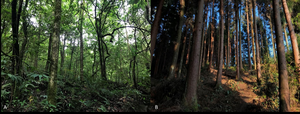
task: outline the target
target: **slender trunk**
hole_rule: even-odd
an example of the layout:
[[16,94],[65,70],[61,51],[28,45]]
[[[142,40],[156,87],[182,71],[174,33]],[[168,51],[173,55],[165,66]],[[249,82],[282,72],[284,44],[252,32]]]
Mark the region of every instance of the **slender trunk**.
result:
[[[202,58],[204,54],[203,49],[204,45],[203,41],[204,43],[204,29],[206,28],[206,24],[207,18],[208,8],[206,8],[206,11],[204,12],[206,12],[204,17],[203,18],[202,31],[201,36],[202,34],[201,39],[201,43],[199,44],[201,44],[199,52],[200,51],[199,65],[198,76],[199,77],[198,80],[200,82],[201,71],[202,65],[203,63]],[[207,6],[207,4],[204,5]]]
[[[69,64],[69,71],[71,71],[71,67],[73,58],[74,51],[74,47],[75,39],[73,43],[72,41],[72,37],[70,43],[71,54],[71,58]],[[73,46],[72,47],[72,45],[73,45]]]
[[174,54],[172,63],[170,67],[170,72],[168,78],[169,80],[173,78],[174,78],[175,74],[175,71],[177,64],[178,57],[179,51],[180,46],[181,42],[182,28],[184,17],[185,2],[184,0],[180,0],[180,16],[177,34],[177,39],[175,43],[174,50]]
[[165,0],[160,0],[159,4],[158,5],[157,11],[155,15],[155,17],[151,30],[151,62],[152,64],[152,60],[155,47],[156,40],[159,27],[159,23],[161,19],[162,8],[164,1]]
[[250,24],[251,22],[251,30],[252,44],[252,53],[253,57],[254,69],[256,70],[257,67],[256,62],[256,54],[255,49],[255,45],[254,41],[255,43],[254,31],[254,27],[253,20],[254,22],[253,17],[252,8],[250,8],[254,5],[253,4],[251,1],[249,5],[251,7],[249,7],[251,19]]
[[259,85],[260,83],[261,74],[260,59],[260,53],[259,51],[260,47],[259,49],[258,36],[257,28],[256,19],[256,13],[255,9],[256,5],[256,0],[252,0],[253,8],[253,15],[254,21],[253,19],[255,32],[255,37],[256,53],[256,59],[257,69],[256,67],[257,73],[256,71],[257,75],[257,81]]
[[[64,69],[63,71],[64,62],[65,52],[64,48],[65,46],[65,42],[68,36],[67,34],[67,37],[64,37],[64,40],[61,53],[61,60],[60,71],[60,75],[64,75]],[[92,68],[92,70],[93,70],[93,69]]]
[[[280,102],[279,111],[282,112],[289,112],[290,110],[290,98],[289,87],[288,82],[289,82],[288,78],[288,74],[286,62],[284,47],[283,40],[282,28],[281,21],[279,4],[279,0],[273,0],[273,4],[274,8],[273,8],[275,23],[275,27],[276,39],[278,59],[279,77],[279,88],[280,86],[279,92]],[[286,1],[285,0],[281,0],[283,1],[283,5],[285,10],[288,10],[286,5]],[[287,16],[287,20],[291,18]],[[288,11],[286,14],[289,15]]]
[[290,15],[286,1],[287,0],[282,0],[282,4],[284,9],[285,17],[287,21],[289,31],[292,44],[292,47],[295,61],[296,67],[296,69],[298,73],[298,81],[300,84],[300,61],[299,48],[298,46],[296,34],[295,35],[294,29],[292,25],[291,19],[291,15]]
[[240,78],[239,72],[240,74],[239,67],[239,51],[238,47],[239,49],[238,44],[238,38],[239,40],[238,35],[238,28],[239,30],[238,25],[238,19],[239,15],[238,11],[239,7],[238,9],[238,3],[236,0],[235,5],[235,14],[236,26],[235,30],[236,28],[236,36],[235,47],[236,55],[235,53],[236,57],[235,56],[236,64],[236,79],[239,80]]
[[230,39],[230,15],[231,17],[229,10],[230,12],[230,9],[231,5],[229,1],[228,2],[227,16],[228,14],[227,22],[227,33],[228,31],[227,36],[227,46],[228,44],[227,49],[227,59],[226,57],[227,61],[226,66],[226,70],[228,70],[228,68],[230,65],[230,57],[231,53],[230,55],[231,50]]
[[[24,56],[25,52],[25,50],[28,40],[28,29],[27,31],[28,24],[26,20],[27,16],[27,14],[24,14],[23,18],[22,16],[23,20],[23,26],[24,40],[21,47],[20,54],[20,68],[22,69],[23,63]],[[22,10],[24,11],[27,13],[25,9],[26,9],[28,5],[28,1],[30,0],[26,0],[24,9]],[[23,72],[23,70],[22,70],[21,71],[21,76],[24,77]]]
[[55,15],[54,23],[53,34],[53,40],[52,51],[53,49],[51,56],[50,70],[49,77],[50,77],[48,87],[49,87],[48,92],[48,99],[47,99],[50,104],[55,105],[56,105],[56,101],[57,87],[57,75],[58,59],[58,55],[59,47],[58,43],[60,39],[59,34],[60,36],[60,31],[61,9],[61,0],[55,0],[55,9],[54,7]]
[[248,48],[248,58],[249,64],[248,62],[249,66],[249,70],[252,70],[251,55],[250,54],[251,50],[250,45],[250,40],[249,35],[250,37],[249,28],[249,17],[248,13],[249,11],[248,4],[248,0],[246,0],[246,11],[247,25],[246,24],[247,28],[247,34]]
[[212,9],[212,20],[210,24],[211,26],[211,35],[210,50],[210,57],[208,71],[210,71],[211,73],[213,59],[214,45],[214,28],[215,30],[214,25],[214,20],[215,22],[214,17],[214,0],[213,0]]
[[[133,54],[133,70],[132,68],[133,80],[135,89],[137,89],[137,85],[136,76],[135,68],[136,62],[136,57],[137,53],[135,51]],[[137,46],[136,33],[136,28],[134,32],[135,46],[135,50],[137,50]]]
[[223,52],[224,36],[224,24],[223,19],[224,13],[223,8],[224,10],[223,5],[223,0],[221,0],[220,11],[221,20],[220,21],[221,24],[220,29],[221,29],[220,36],[221,37],[220,42],[221,40],[220,45],[220,55],[219,60],[220,58],[218,67],[217,79],[216,86],[220,86],[222,84],[221,81],[222,77],[222,73],[223,57]]
[[[81,20],[80,25],[80,79],[82,82],[83,78],[83,66],[84,68],[83,63],[83,58],[84,60],[83,55],[83,18],[84,12],[85,11],[81,10],[81,13],[80,22]],[[84,0],[83,1],[83,3],[80,5],[83,7],[82,10],[84,8]]]
[[241,52],[242,46],[241,33],[241,22],[240,15],[241,7],[239,10],[239,17],[238,15],[239,21],[239,61],[240,65],[239,63],[240,69],[241,72],[243,68],[242,63],[242,50]]
[[197,84],[198,74],[197,70],[199,70],[199,56],[200,54],[199,47],[201,43],[201,35],[203,20],[203,16],[204,4],[204,0],[199,0],[198,3],[198,9],[197,18],[195,24],[195,34],[193,40],[193,47],[191,55],[191,61],[189,65],[187,82],[186,91],[184,97],[184,105],[191,109],[191,110],[198,111],[197,100]]
[[285,22],[283,26],[284,28],[283,27],[285,38],[287,49],[287,53],[289,53],[289,46],[287,34],[286,29],[286,24]]
[[188,25],[186,21],[186,23],[185,26],[186,24],[184,38],[183,43],[183,47],[182,52],[180,57],[180,61],[179,68],[178,77],[181,77],[182,66],[184,54],[185,52],[186,42],[186,38],[188,29]]

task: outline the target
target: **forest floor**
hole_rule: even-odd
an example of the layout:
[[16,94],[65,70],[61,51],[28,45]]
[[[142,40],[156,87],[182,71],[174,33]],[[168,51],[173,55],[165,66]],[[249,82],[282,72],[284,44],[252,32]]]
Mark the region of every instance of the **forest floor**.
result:
[[[236,80],[235,77],[236,72],[232,70],[227,71],[223,68],[222,79],[222,88],[215,88],[217,70],[213,69],[209,72],[203,70],[201,74],[201,82],[197,88],[198,100],[198,111],[203,112],[275,112],[279,111],[278,107],[278,101],[277,104],[273,98],[269,98],[262,94],[256,88],[256,77],[247,73],[242,73],[241,80]],[[156,110],[152,107],[150,111],[157,112],[169,112],[186,111],[190,111],[183,108],[181,104],[182,95],[178,94],[185,92],[180,89],[176,89],[180,92],[175,93],[177,97],[169,98],[169,100],[165,100],[162,102],[158,103],[158,109]],[[291,111],[296,112],[300,112],[300,107],[299,103],[291,103]],[[183,82],[180,86],[185,87]]]

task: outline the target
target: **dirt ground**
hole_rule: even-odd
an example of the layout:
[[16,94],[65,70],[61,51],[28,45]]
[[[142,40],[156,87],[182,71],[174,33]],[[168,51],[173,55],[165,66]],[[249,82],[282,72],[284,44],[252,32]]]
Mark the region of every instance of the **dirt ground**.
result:
[[[226,71],[223,68],[222,83],[222,88],[215,88],[217,70],[213,69],[211,72],[205,71],[201,72],[201,83],[199,84],[197,92],[198,96],[198,106],[199,112],[279,112],[278,105],[274,104],[270,104],[270,99],[264,97],[256,94],[253,89],[256,82],[256,79],[248,75],[248,73],[242,73],[241,80],[236,81],[235,76],[235,72],[231,71]],[[149,107],[148,111],[153,112],[178,112],[187,111],[181,105],[182,97],[183,96],[179,94],[185,91],[181,91],[174,95],[178,97],[167,98],[162,102],[156,104],[156,110],[154,105]],[[300,112],[300,104],[294,104],[290,106],[292,112]],[[184,87],[184,85],[180,85]],[[178,91],[179,90],[177,86]]]

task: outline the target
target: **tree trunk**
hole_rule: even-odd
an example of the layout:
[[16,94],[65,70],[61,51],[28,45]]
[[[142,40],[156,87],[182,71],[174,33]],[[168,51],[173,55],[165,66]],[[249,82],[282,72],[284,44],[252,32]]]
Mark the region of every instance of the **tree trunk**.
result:
[[[71,71],[72,62],[73,58],[74,51],[74,47],[75,39],[73,43],[72,40],[74,39],[71,38],[70,44],[71,54],[71,58],[69,64],[69,71]],[[73,46],[72,47],[72,45],[73,45]]]
[[239,67],[239,51],[238,47],[239,49],[238,44],[238,38],[239,40],[238,35],[238,28],[239,30],[238,25],[238,21],[239,15],[238,10],[239,8],[238,7],[238,3],[236,0],[235,5],[235,17],[236,21],[235,19],[236,23],[236,39],[235,43],[236,55],[235,53],[236,57],[235,56],[236,64],[236,79],[239,80],[240,78],[239,72],[240,74]]
[[49,67],[51,59],[51,52],[52,48],[51,50],[52,42],[52,34],[54,33],[50,33],[49,41],[48,50],[48,54],[46,63],[45,67],[45,71],[48,72],[49,71]]
[[[290,97],[288,81],[288,74],[286,62],[284,47],[283,40],[282,28],[281,21],[279,4],[279,0],[273,0],[273,4],[274,8],[273,8],[275,23],[275,27],[276,39],[278,59],[279,77],[279,84],[280,90],[279,88],[280,106],[280,112],[289,112],[290,110]],[[286,5],[285,0],[282,0],[284,5],[284,9],[287,9]],[[290,19],[288,16],[287,19]],[[287,12],[286,14],[288,14]]]
[[224,13],[223,8],[224,10],[223,5],[223,0],[221,0],[220,13],[221,18],[220,23],[221,23],[220,30],[221,28],[220,37],[221,37],[220,42],[221,40],[220,45],[220,52],[219,56],[220,54],[219,60],[220,58],[218,67],[217,79],[216,86],[220,86],[222,84],[221,81],[222,77],[222,73],[223,57],[223,52],[224,36],[224,24],[223,19]]
[[296,69],[298,73],[298,81],[300,84],[300,61],[299,48],[298,46],[296,34],[295,35],[294,29],[292,25],[291,19],[291,15],[290,15],[286,1],[287,0],[282,0],[282,4],[284,9],[285,17],[287,21],[289,31],[291,39],[293,52],[296,66]]
[[260,83],[261,74],[260,59],[260,54],[259,50],[258,35],[257,29],[256,18],[256,13],[255,9],[256,5],[256,0],[252,0],[253,11],[253,15],[254,21],[253,19],[255,32],[255,37],[256,53],[256,59],[257,69],[256,67],[257,73],[257,81],[259,85]]
[[[18,33],[19,27],[19,23],[20,17],[22,10],[22,8],[23,0],[20,0],[18,12],[16,11],[17,9],[17,0],[14,0],[10,3],[12,3],[12,31],[13,41],[12,45],[13,53],[12,61],[12,65],[11,74],[18,75],[20,75],[21,61],[19,51]],[[18,81],[13,81],[12,86],[13,84],[11,91],[12,96],[13,94],[11,101],[14,98],[19,96],[19,92],[15,90],[18,86],[20,84],[16,82]]]
[[158,31],[159,27],[159,25],[161,18],[162,8],[164,1],[165,0],[160,0],[160,2],[159,2],[155,16],[154,22],[153,22],[151,30],[151,63],[152,65],[152,60],[154,52],[156,41]]
[[168,78],[169,80],[173,78],[174,78],[175,74],[175,71],[177,64],[178,57],[180,45],[181,43],[182,27],[184,19],[184,12],[185,6],[185,2],[184,0],[180,0],[180,16],[177,34],[177,39],[175,43],[174,50],[174,54],[172,63],[170,67],[170,72]]
[[254,5],[253,4],[251,1],[249,5],[251,7],[249,7],[251,19],[250,24],[251,22],[251,30],[252,44],[252,53],[253,57],[254,69],[256,70],[257,67],[256,62],[256,55],[255,52],[256,54],[255,49],[255,45],[254,41],[255,43],[254,31],[254,27],[253,20],[254,22],[253,17],[252,8],[250,8]]
[[[82,82],[83,78],[83,66],[84,68],[83,63],[83,58],[84,60],[83,55],[83,35],[82,30],[83,32],[83,25],[82,27],[83,23],[83,18],[84,12],[85,11],[81,10],[81,13],[80,22],[81,20],[80,25],[80,79]],[[83,4],[82,2],[81,7],[83,7],[82,9],[84,9],[84,4],[84,0],[83,0]]]
[[52,47],[53,51],[52,52],[51,57],[50,70],[49,74],[50,80],[49,78],[49,83],[48,88],[49,86],[48,93],[48,99],[47,99],[50,104],[55,105],[56,105],[56,101],[57,87],[57,78],[58,54],[59,48],[58,43],[60,39],[59,34],[60,36],[60,29],[61,11],[61,0],[55,0],[55,9],[54,7],[55,15],[54,23],[53,34],[53,43]]
[[226,56],[227,61],[226,66],[226,70],[228,70],[228,68],[230,65],[230,57],[231,53],[229,52],[231,52],[230,37],[230,15],[231,17],[229,10],[230,12],[230,9],[231,5],[229,1],[228,0],[228,4],[227,15],[228,15],[227,20],[227,25],[228,23],[227,28],[227,33],[228,31],[227,36],[227,46],[228,44],[227,49],[227,58]]
[[283,27],[285,38],[287,49],[287,54],[289,51],[289,46],[287,34],[286,29],[286,23],[284,23]]
[[[24,40],[21,47],[20,54],[20,68],[22,69],[24,56],[25,52],[25,50],[28,40],[28,29],[27,31],[28,24],[26,20],[28,14],[24,14],[23,18],[22,16],[23,20],[23,26]],[[26,11],[26,9],[28,5],[28,0],[26,0],[24,9],[22,10],[25,11]],[[23,72],[24,71],[21,71],[21,76],[24,77]]]
[[[64,64],[65,52],[64,48],[65,46],[65,42],[68,36],[67,34],[67,37],[64,37],[64,40],[61,53],[61,60],[60,71],[60,75],[64,75],[64,71],[63,68]],[[93,67],[92,70],[93,72]]]
[[201,43],[201,35],[203,20],[203,16],[204,4],[204,0],[199,0],[198,3],[198,12],[196,16],[197,16],[195,24],[195,34],[193,40],[193,47],[191,55],[191,61],[189,65],[187,82],[186,91],[184,97],[184,105],[188,107],[187,108],[192,110],[194,111],[198,111],[197,96],[197,84],[198,74],[197,70],[199,70],[199,56],[200,54],[199,47]]
[[214,24],[214,20],[215,22],[214,17],[214,0],[213,0],[212,9],[212,13],[211,17],[212,15],[212,20],[210,24],[211,26],[211,35],[210,50],[210,57],[208,71],[212,72],[211,71],[213,59],[214,45],[214,28],[215,30]]
[[[136,76],[135,67],[136,61],[136,57],[137,53],[135,52],[133,52],[133,70],[132,68],[133,80],[135,89],[137,89],[137,85]],[[135,50],[137,50],[137,44],[136,41],[137,43],[136,36],[136,28],[134,32],[135,46]]]
[[242,46],[241,33],[241,24],[240,13],[241,9],[240,7],[238,14],[239,12],[239,17],[238,15],[239,21],[239,62],[240,70],[241,72],[243,68],[242,63],[242,50],[241,52]]
[[[208,6],[205,11],[205,16],[203,18],[202,31],[201,36],[202,34],[201,39],[201,44],[199,52],[200,51],[199,65],[198,76],[199,77],[198,80],[200,83],[201,79],[200,81],[201,71],[202,65],[203,63],[202,58],[204,54],[203,49],[204,45],[203,41],[204,43],[204,29],[206,28],[207,16],[208,10]],[[207,5],[207,1],[204,7],[204,9]]]
[[249,33],[250,35],[249,30],[249,17],[248,13],[249,11],[248,4],[248,0],[246,0],[246,11],[247,25],[246,24],[247,28],[247,33],[248,47],[248,58],[249,64],[248,62],[249,66],[249,69],[251,72],[252,68],[251,57],[250,52],[251,54],[250,42]]
[[181,77],[182,66],[184,54],[185,52],[186,42],[186,38],[188,29],[188,25],[186,21],[186,23],[185,26],[186,24],[184,38],[183,43],[183,47],[182,52],[180,57],[180,61],[179,68],[178,77]]

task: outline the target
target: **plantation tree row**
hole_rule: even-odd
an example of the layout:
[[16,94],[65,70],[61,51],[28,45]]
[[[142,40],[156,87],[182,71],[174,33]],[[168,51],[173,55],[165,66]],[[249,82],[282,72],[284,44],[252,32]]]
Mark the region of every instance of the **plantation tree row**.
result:
[[[280,111],[290,111],[290,92],[289,87],[290,79],[297,79],[300,84],[299,40],[300,38],[299,34],[300,32],[299,9],[297,6],[300,2],[281,0],[264,1],[260,0],[181,0],[175,1],[165,0],[153,2],[155,10],[154,19],[151,30],[151,52],[152,70],[151,77],[157,79],[166,79],[170,81],[177,79],[186,81],[185,93],[182,93],[184,105],[193,110],[197,110],[197,86],[201,83],[200,78],[200,73],[204,70],[211,72],[213,68],[218,70],[216,82],[216,87],[221,86],[222,75],[222,71],[226,66],[225,75],[230,66],[235,67],[236,71],[236,79],[240,81],[244,71],[255,74],[257,80],[257,84],[260,85],[262,81],[265,66],[270,60],[274,61],[278,64],[280,105]],[[151,91],[153,98],[158,94],[158,85]],[[295,68],[292,72],[287,70],[290,65]],[[292,54],[292,60],[286,56]]]

